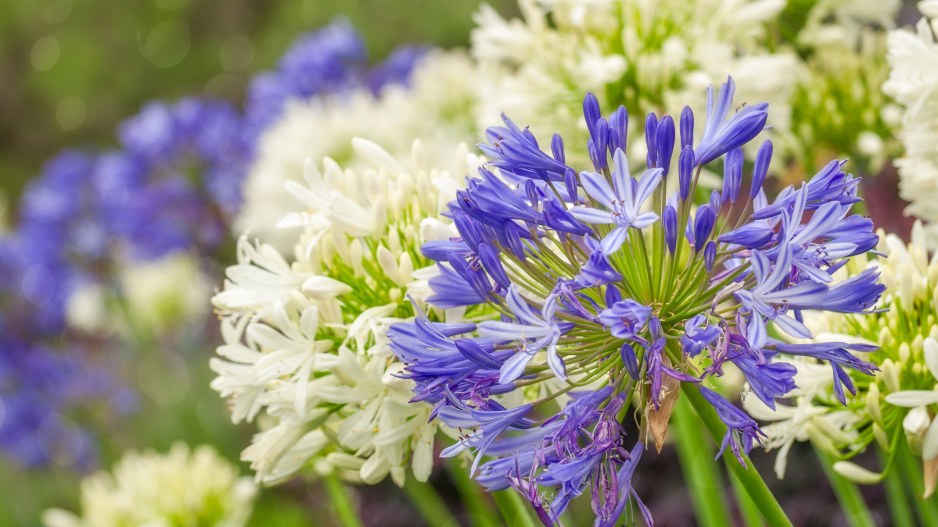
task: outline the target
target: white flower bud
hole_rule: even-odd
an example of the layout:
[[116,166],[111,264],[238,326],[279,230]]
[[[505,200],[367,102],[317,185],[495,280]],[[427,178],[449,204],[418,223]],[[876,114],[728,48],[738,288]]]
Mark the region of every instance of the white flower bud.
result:
[[873,421],[881,426],[884,426],[882,416],[880,402],[880,391],[876,382],[870,382],[869,389],[866,398],[866,408],[868,413]]
[[325,459],[335,467],[353,471],[358,471],[366,463],[363,459],[352,455],[340,452],[330,452]]
[[411,159],[415,172],[426,172],[428,168],[424,145],[419,138],[413,141],[411,149]]
[[938,383],[938,341],[934,338],[930,337],[925,340],[923,346],[923,353],[925,362],[932,375]]
[[388,212],[386,199],[384,195],[380,195],[373,203],[374,219],[374,230],[372,233],[376,238],[381,238],[387,227],[388,221]]
[[899,357],[900,365],[905,365],[908,361],[911,355],[911,350],[909,344],[906,342],[902,342],[899,347]]
[[412,275],[414,271],[414,265],[411,256],[409,252],[404,252],[401,256],[400,261],[400,265],[399,267],[402,275],[406,283],[404,284],[398,284],[402,286],[402,287],[408,283],[413,279]]
[[351,292],[352,288],[346,284],[337,280],[328,277],[320,276],[313,276],[306,279],[301,286],[301,290],[313,298],[320,301],[324,300],[331,299],[341,294],[346,294]]
[[388,473],[391,467],[390,463],[384,455],[374,454],[360,467],[359,475],[364,483],[373,485],[381,481]]
[[368,202],[375,206],[378,199],[386,194],[386,186],[384,181],[375,170],[368,169],[364,171],[362,176],[363,180],[363,189]]
[[[881,375],[886,387],[889,392],[898,392],[900,389],[898,374],[898,369],[891,359],[885,359],[882,365],[881,373],[876,375]],[[887,402],[889,402],[889,395],[887,395]]]
[[863,484],[875,484],[882,480],[882,474],[874,473],[851,462],[847,461],[839,461],[833,464],[834,470],[839,474],[852,481]]
[[373,142],[357,137],[352,139],[352,146],[356,153],[360,158],[371,166],[376,169],[384,170],[390,177],[396,179],[398,175],[404,172],[403,168],[391,154]]
[[917,406],[909,411],[903,420],[903,427],[907,436],[912,436],[923,437],[931,422],[931,419],[925,406]]
[[409,277],[405,277],[402,273],[392,253],[382,245],[379,245],[377,253],[378,262],[386,276],[397,285],[403,287],[409,281]]
[[396,258],[400,257],[403,249],[401,243],[399,233],[397,226],[392,226],[388,230],[388,238],[387,236],[388,248],[394,257]]

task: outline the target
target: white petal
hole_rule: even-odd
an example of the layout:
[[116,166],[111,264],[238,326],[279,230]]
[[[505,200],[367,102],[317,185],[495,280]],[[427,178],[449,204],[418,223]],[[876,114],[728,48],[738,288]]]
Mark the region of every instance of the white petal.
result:
[[906,407],[914,407],[918,406],[938,403],[938,391],[928,390],[909,390],[905,391],[900,391],[886,395],[885,399],[887,403],[897,406]]

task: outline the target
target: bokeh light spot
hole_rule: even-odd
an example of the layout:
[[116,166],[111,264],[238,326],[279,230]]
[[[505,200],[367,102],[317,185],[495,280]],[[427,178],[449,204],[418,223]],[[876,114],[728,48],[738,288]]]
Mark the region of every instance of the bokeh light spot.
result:
[[254,46],[249,37],[242,35],[239,35],[228,38],[222,45],[219,53],[220,62],[223,68],[229,72],[240,72],[249,68],[253,61],[255,56],[255,51]]
[[59,103],[56,110],[56,120],[60,127],[65,131],[70,131],[76,129],[83,123],[86,116],[86,105],[82,98],[75,96],[69,96],[62,99]]
[[38,445],[47,458],[58,464],[67,466],[75,464],[86,446],[86,439],[79,428],[70,418],[58,413],[50,413],[42,421],[37,431]]
[[48,24],[58,24],[64,22],[70,14],[72,9],[72,0],[54,0],[44,9],[43,14],[45,19]]
[[168,21],[155,26],[150,32],[147,38],[143,49],[144,55],[156,68],[170,68],[182,62],[188,54],[190,47],[190,33],[187,25],[177,21]]
[[41,307],[48,303],[54,296],[56,289],[55,277],[52,274],[46,267],[40,264],[34,264],[24,273],[21,282],[21,292],[24,298],[35,305]]
[[46,36],[37,40],[32,48],[30,57],[33,67],[38,71],[45,71],[51,69],[58,61],[60,57],[60,46],[57,38],[53,36]]

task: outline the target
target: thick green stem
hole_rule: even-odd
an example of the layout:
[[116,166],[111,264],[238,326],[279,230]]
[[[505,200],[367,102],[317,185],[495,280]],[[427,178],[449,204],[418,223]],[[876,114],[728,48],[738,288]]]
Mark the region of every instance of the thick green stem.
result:
[[451,519],[453,515],[431,484],[427,483],[421,483],[412,477],[408,477],[405,482],[403,489],[410,499],[412,503],[426,520],[429,525],[444,525]]
[[[780,505],[759,474],[751,465],[751,460],[747,464],[748,468],[742,466],[734,459],[724,459],[726,466],[736,475],[765,520],[772,527],[784,526],[792,527],[791,522]],[[726,429],[714,410],[703,398],[696,386],[689,383],[681,383],[681,389],[716,443],[722,442]],[[743,456],[745,461],[748,456]]]
[[529,506],[524,503],[520,495],[512,489],[492,492],[492,495],[504,520],[504,524],[514,527],[537,527],[528,512]]
[[468,470],[461,465],[462,460],[458,457],[454,457],[449,460],[448,466],[463,503],[468,513],[472,515],[471,523],[472,527],[497,527],[502,523],[498,515],[495,511],[487,493],[482,491],[480,486],[469,477]]
[[339,520],[343,527],[363,527],[362,523],[357,514],[352,503],[352,498],[346,486],[334,473],[323,478],[323,482],[331,503],[335,510]]
[[886,472],[884,482],[893,527],[913,527],[915,523],[909,502],[909,497],[906,492],[897,465],[887,469],[888,461],[887,454],[877,449],[883,468]]
[[729,478],[732,484],[735,498],[743,523],[747,527],[763,527],[762,515],[756,505],[749,496],[748,493],[734,473],[730,473]]
[[853,482],[845,478],[833,470],[834,458],[814,445],[814,450],[827,478],[833,489],[843,512],[849,524],[854,527],[875,527],[876,524],[857,485]]
[[679,460],[693,504],[698,525],[720,527],[732,524],[730,518],[722,491],[723,486],[719,466],[714,459],[714,448],[697,425],[697,416],[686,400],[679,397],[674,408],[674,430],[677,436],[676,446]]

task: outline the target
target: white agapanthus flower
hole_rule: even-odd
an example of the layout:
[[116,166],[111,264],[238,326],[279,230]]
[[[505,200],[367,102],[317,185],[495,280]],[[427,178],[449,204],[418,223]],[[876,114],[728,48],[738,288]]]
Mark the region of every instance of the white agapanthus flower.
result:
[[203,312],[205,304],[211,295],[212,284],[200,268],[200,261],[197,255],[187,251],[176,251],[153,261],[140,262],[118,254],[113,257],[116,288],[98,283],[86,283],[79,286],[70,294],[65,306],[66,322],[73,328],[92,333],[110,333],[118,331],[129,333],[145,331],[154,334],[165,334],[167,329],[198,317]]
[[[903,29],[889,32],[887,58],[890,68],[889,78],[882,89],[904,107],[901,124],[897,134],[905,149],[905,156],[895,161],[900,177],[900,196],[911,203],[904,212],[925,219],[929,248],[938,247],[938,149],[934,148],[938,140],[938,43],[935,39],[936,19],[922,18],[917,24],[914,32]],[[922,2],[920,6],[925,14],[938,15],[938,9],[933,2]]]
[[244,184],[245,201],[235,221],[235,230],[258,237],[282,251],[288,251],[295,241],[290,233],[274,228],[283,215],[282,211],[295,209],[295,199],[283,186],[288,181],[300,182],[306,160],[329,157],[347,168],[358,170],[365,167],[350,147],[350,139],[359,137],[378,143],[393,156],[407,158],[413,138],[422,138],[432,167],[450,163],[450,154],[457,145],[476,136],[472,114],[477,92],[475,85],[479,78],[472,62],[463,52],[434,50],[422,58],[412,74],[409,85],[387,85],[377,98],[366,88],[331,96],[288,100],[281,117],[264,130],[259,140],[255,159]]
[[[530,125],[533,130],[556,132],[575,144],[585,143],[586,129],[580,116],[583,95],[591,90],[608,112],[623,103],[634,113],[651,112],[679,114],[684,105],[701,105],[707,86],[720,84],[731,74],[740,90],[736,99],[752,102],[768,101],[771,105],[770,123],[786,129],[789,112],[787,100],[802,65],[795,54],[789,51],[770,52],[765,46],[767,24],[786,6],[783,0],[666,0],[662,1],[628,0],[619,2],[559,0],[519,0],[523,20],[507,20],[485,5],[476,16],[477,27],[472,34],[472,53],[488,79],[483,88],[499,96],[482,96],[477,114],[479,123],[493,123],[503,111],[519,124]],[[630,159],[644,160],[644,141],[631,140]],[[632,122],[629,135],[643,136],[644,122]],[[486,101],[495,101],[498,106],[486,106]]]
[[258,487],[248,477],[239,477],[236,468],[209,446],[200,446],[191,451],[185,443],[176,443],[166,455],[150,451],[141,452],[127,451],[111,472],[102,471],[82,479],[80,491],[81,514],[77,515],[60,509],[49,509],[43,515],[43,524],[48,527],[176,527],[202,525],[225,527],[240,527],[245,525],[251,514]]
[[432,467],[433,440],[438,424],[430,421],[430,404],[411,404],[412,381],[401,378],[402,368],[392,353],[386,333],[391,324],[414,315],[405,294],[424,302],[429,292],[426,283],[436,272],[419,250],[422,242],[452,237],[455,230],[438,216],[461,186],[466,174],[481,162],[462,145],[456,148],[456,163],[448,170],[431,169],[422,142],[415,140],[407,163],[372,142],[357,138],[350,142],[359,171],[345,168],[327,157],[321,167],[307,161],[303,183],[289,182],[285,185],[300,211],[283,215],[278,227],[293,237],[293,252],[289,261],[270,245],[239,240],[238,263],[229,268],[224,289],[212,299],[220,318],[224,342],[210,366],[219,375],[211,384],[230,404],[233,422],[257,420],[261,429],[241,457],[251,463],[259,482],[273,483],[288,477],[315,460],[329,464],[348,480],[376,483],[389,474],[401,486],[409,465],[417,479],[426,481]]

